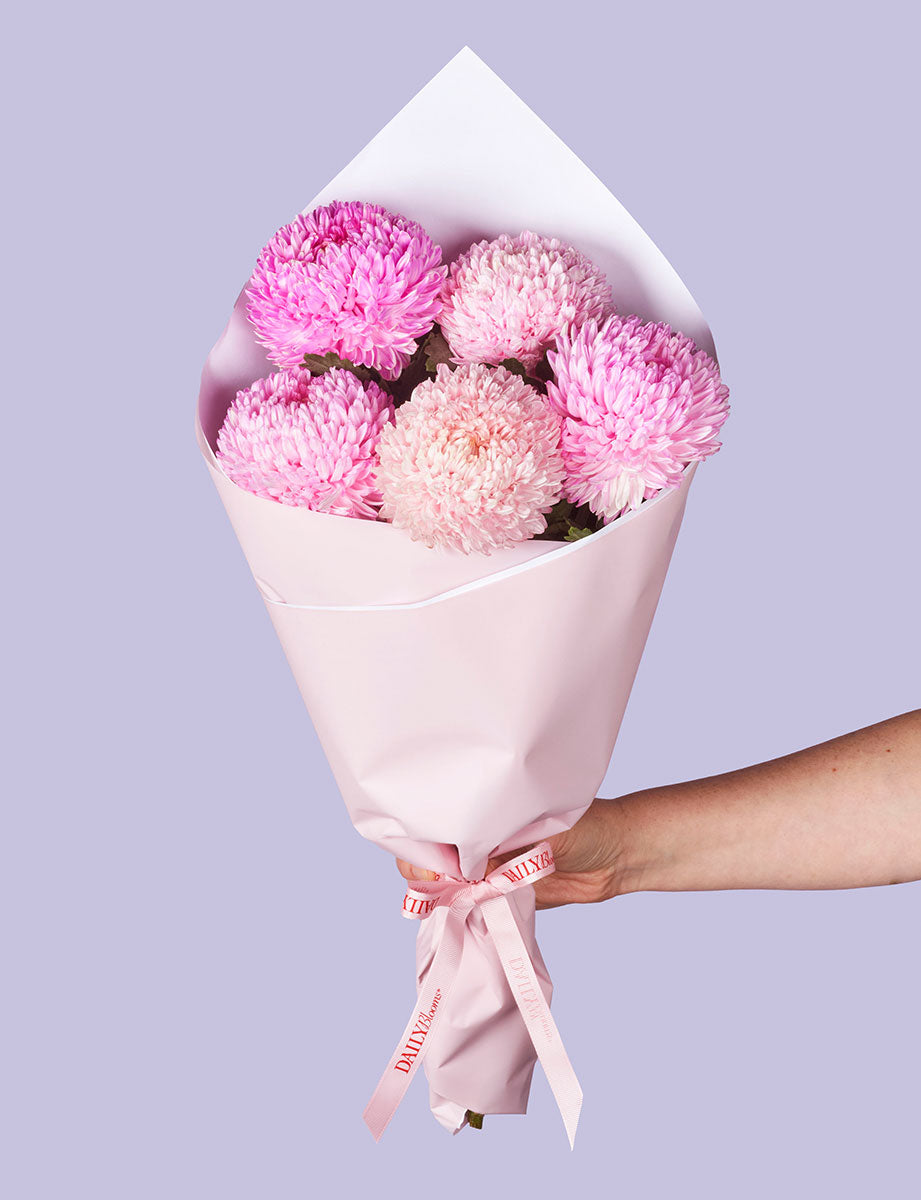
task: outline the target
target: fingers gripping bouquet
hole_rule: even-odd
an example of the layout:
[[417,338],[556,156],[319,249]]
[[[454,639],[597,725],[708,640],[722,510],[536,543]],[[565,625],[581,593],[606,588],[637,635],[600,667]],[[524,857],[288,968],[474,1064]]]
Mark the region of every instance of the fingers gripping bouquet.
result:
[[[418,920],[416,1005],[364,1117],[379,1138],[419,1064],[425,1064],[434,1115],[452,1132],[488,1113],[525,1112],[535,1060],[541,1058],[572,1140],[582,1096],[550,1012],[551,983],[535,940],[532,883],[554,868],[547,837],[572,825],[585,811],[605,773],[665,576],[696,464],[716,450],[728,403],[704,320],[672,269],[612,196],[475,56],[464,50],[308,207],[267,244],[202,375],[199,443],[265,601],[357,830],[384,848],[439,876],[406,892],[403,914]],[[519,852],[485,878],[490,857]],[[533,186],[536,161],[547,186]],[[450,147],[434,165],[432,146]]]

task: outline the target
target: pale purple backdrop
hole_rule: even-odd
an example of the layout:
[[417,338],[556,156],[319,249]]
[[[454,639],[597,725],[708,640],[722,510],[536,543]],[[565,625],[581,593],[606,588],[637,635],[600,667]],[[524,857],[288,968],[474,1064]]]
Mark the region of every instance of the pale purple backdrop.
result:
[[737,768],[919,705],[917,87],[908,4],[870,6],[682,4],[465,5],[316,6],[268,2],[244,10],[211,3],[20,7],[10,22],[4,82],[13,161],[6,189],[4,461],[10,571],[5,588],[10,743],[2,844],[3,1028],[0,1192],[11,1200],[286,1200],[309,1196],[562,1195],[575,1190],[639,1200],[912,1196],[919,1188],[921,885],[835,893],[649,895],[541,916],[538,935],[556,982],[555,1010],[586,1096],[574,1155],[540,1075],[528,1118],[497,1118],[452,1140],[431,1119],[420,1079],[381,1145],[374,1146],[360,1113],[411,1005],[413,927],[399,919],[400,884],[391,860],[353,834],[248,570],[194,445],[192,421],[199,369],[259,248],[466,42],[597,172],[675,264],[711,321],[734,405],[723,452],[701,470],[607,784],[608,793]]

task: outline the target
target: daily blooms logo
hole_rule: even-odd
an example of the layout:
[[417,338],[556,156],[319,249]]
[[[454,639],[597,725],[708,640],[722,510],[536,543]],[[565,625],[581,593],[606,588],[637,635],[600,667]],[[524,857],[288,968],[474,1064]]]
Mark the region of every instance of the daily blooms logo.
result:
[[441,989],[437,989],[434,995],[428,1012],[418,1012],[416,1022],[410,1035],[405,1044],[398,1060],[394,1066],[395,1070],[407,1073],[412,1069],[413,1062],[417,1057],[423,1046],[424,1041],[433,1022],[442,997]]
[[522,861],[518,861],[516,865],[502,869],[502,875],[512,883],[519,883],[536,875],[544,873],[555,866],[552,853],[549,848],[533,855]]

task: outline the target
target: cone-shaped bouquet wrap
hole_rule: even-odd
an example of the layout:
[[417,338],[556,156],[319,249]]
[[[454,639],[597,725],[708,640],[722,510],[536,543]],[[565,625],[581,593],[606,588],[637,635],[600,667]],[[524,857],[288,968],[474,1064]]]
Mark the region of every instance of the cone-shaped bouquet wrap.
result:
[[[436,1118],[454,1132],[468,1113],[524,1113],[536,1058],[542,1060],[572,1138],[582,1095],[549,1012],[551,983],[535,941],[533,880],[553,867],[544,839],[570,826],[586,811],[604,777],[678,534],[694,467],[686,469],[681,483],[576,543],[530,540],[486,556],[426,547],[392,524],[321,514],[256,497],[230,481],[215,457],[216,435],[234,392],[271,370],[245,315],[242,296],[204,368],[199,407],[199,444],[261,592],[357,831],[386,849],[442,877],[408,891],[403,913],[421,918],[418,939],[418,1001],[365,1116],[379,1137],[417,1066],[424,1062]],[[607,272],[620,311],[668,322],[712,354],[712,342],[700,312],[669,264],[604,186],[477,57],[465,49],[307,207],[358,197],[419,221],[442,247],[446,261],[477,239],[528,228],[571,242]],[[531,848],[483,881],[492,854]]]

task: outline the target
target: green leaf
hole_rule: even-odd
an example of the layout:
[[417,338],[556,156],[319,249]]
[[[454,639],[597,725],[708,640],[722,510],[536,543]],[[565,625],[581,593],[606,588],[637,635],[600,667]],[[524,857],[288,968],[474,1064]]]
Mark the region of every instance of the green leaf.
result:
[[576,507],[571,502],[561,499],[553,507],[547,515],[546,529],[534,537],[543,540],[574,542],[588,536],[602,528],[602,524],[587,505]]
[[431,374],[435,374],[439,365],[444,364],[453,370],[456,365],[451,362],[452,354],[450,347],[439,326],[435,325],[423,343],[423,349],[425,356],[425,370]]
[[596,531],[589,528],[584,528],[574,525],[570,525],[563,540],[567,542],[575,542],[591,535]]
[[342,369],[350,371],[365,382],[378,378],[377,373],[371,369],[351,362],[340,357],[333,352],[329,352],[325,355],[311,354],[306,354],[301,365],[313,375],[322,375],[332,369]]
[[555,504],[546,517],[546,527],[544,531],[536,536],[544,540],[562,540],[572,521],[574,506],[568,501],[561,499]]
[[395,381],[391,381],[388,385],[388,389],[392,397],[394,405],[398,407],[409,400],[415,388],[425,380],[429,378],[426,368],[426,356],[425,345],[422,341],[417,347],[410,360]]

